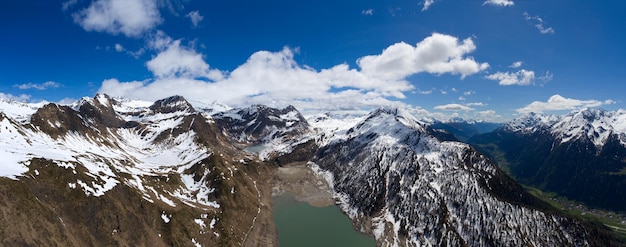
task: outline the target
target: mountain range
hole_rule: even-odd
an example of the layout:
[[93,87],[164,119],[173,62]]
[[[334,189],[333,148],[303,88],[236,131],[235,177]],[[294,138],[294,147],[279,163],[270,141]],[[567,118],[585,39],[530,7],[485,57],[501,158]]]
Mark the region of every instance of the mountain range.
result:
[[[467,144],[454,141],[400,109],[380,108],[363,117],[338,119],[330,114],[306,118],[291,106],[280,109],[259,105],[239,109],[195,107],[180,95],[149,102],[97,95],[93,98],[84,98],[71,105],[47,104],[27,104],[9,101],[0,101],[0,233],[0,244],[8,246],[278,246],[276,230],[271,217],[271,180],[276,169],[292,162],[307,162],[317,174],[324,177],[337,204],[352,219],[357,230],[374,237],[379,246],[606,246],[618,244],[604,227],[565,215],[532,196],[500,169],[496,163]],[[262,144],[264,148],[259,154],[245,149]],[[621,145],[619,136],[607,135],[607,139]],[[605,144],[603,150],[607,150],[615,144]]]
[[626,112],[622,110],[614,111],[607,111],[599,109],[582,109],[563,116],[540,114],[530,114],[511,121],[493,132],[475,136],[468,141],[499,162],[520,182],[537,187],[543,190],[557,193],[573,200],[579,201],[591,206],[618,211],[626,211],[626,147]]

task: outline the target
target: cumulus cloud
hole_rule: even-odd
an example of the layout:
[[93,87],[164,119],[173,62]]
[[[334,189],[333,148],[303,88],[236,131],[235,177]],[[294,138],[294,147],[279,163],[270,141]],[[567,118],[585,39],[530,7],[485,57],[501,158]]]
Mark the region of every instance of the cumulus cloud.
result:
[[158,78],[173,78],[177,77],[194,78],[205,78],[213,80],[219,80],[223,78],[222,73],[218,70],[210,69],[208,64],[203,59],[202,55],[189,48],[181,46],[181,40],[176,40],[167,45],[165,49],[145,64],[151,72]]
[[369,16],[372,16],[374,12],[374,9],[364,9],[366,10],[362,10],[361,14]]
[[520,68],[522,66],[523,62],[521,61],[517,61],[513,63],[508,67],[511,68]]
[[13,86],[15,87],[24,90],[30,89],[45,90],[51,88],[57,88],[61,86],[61,84],[53,81],[46,81],[48,82],[40,83],[32,83],[32,82],[21,84],[17,84]]
[[474,110],[474,109],[464,105],[458,104],[445,104],[447,105],[442,105],[436,106],[433,108],[437,110],[454,111],[469,111]]
[[486,0],[483,4],[483,5],[487,5],[487,4],[491,5],[502,6],[513,6],[514,4],[515,3],[511,0]]
[[73,14],[73,20],[87,31],[105,32],[116,35],[121,34],[131,37],[138,37],[147,31],[151,30],[163,21],[159,12],[156,0],[96,0],[86,8],[78,12]]
[[507,86],[510,85],[531,85],[535,79],[535,75],[534,71],[524,70],[526,69],[522,69],[514,73],[508,72],[497,72],[493,74],[486,76],[485,78],[490,80],[499,81],[499,85]]
[[[393,46],[384,50],[381,54],[363,57],[357,60],[358,68],[352,68],[346,63],[323,69],[316,69],[297,63],[294,58],[298,50],[287,47],[277,52],[263,51],[255,52],[242,64],[233,70],[228,72],[212,69],[202,56],[191,47],[184,46],[180,40],[173,40],[163,32],[154,32],[147,41],[148,48],[159,53],[145,64],[155,77],[144,81],[123,82],[113,78],[103,81],[98,93],[105,93],[116,96],[154,100],[177,94],[193,100],[210,103],[215,101],[236,107],[254,104],[264,104],[272,106],[281,106],[292,104],[304,110],[317,109],[321,110],[360,109],[383,106],[406,105],[395,100],[405,98],[405,93],[415,89],[405,78],[417,73],[459,74],[463,77],[487,68],[488,64],[480,64],[465,56],[476,48],[470,38],[460,43],[455,37],[441,34],[432,34],[414,47],[403,43],[395,44],[404,47],[410,47],[409,54],[396,54]],[[392,66],[398,63],[403,64],[399,69]],[[400,74],[393,70],[401,70]]]
[[477,62],[471,57],[465,56],[473,51],[477,48],[471,38],[467,38],[460,43],[458,38],[446,34],[433,33],[433,34],[415,45],[415,46],[402,42],[391,45],[378,55],[372,55],[363,57],[357,60],[357,63],[365,75],[383,80],[399,80],[407,77],[411,75],[423,72],[434,74],[442,74],[446,73],[455,74],[460,74],[462,78],[484,70],[489,67],[488,63],[481,63]]
[[612,100],[606,100],[602,101],[596,100],[581,100],[569,98],[562,97],[561,95],[555,94],[549,98],[546,102],[535,101],[523,107],[515,110],[519,113],[531,113],[529,112],[542,113],[548,111],[572,110],[581,108],[596,107],[603,105],[613,104],[616,102]]
[[533,24],[538,29],[541,34],[551,34],[555,33],[555,31],[552,27],[548,27],[544,26],[545,22],[541,17],[537,16],[531,16],[528,12],[524,12],[523,14],[526,20]]
[[[211,68],[204,58],[191,47],[184,46],[180,40],[173,40],[163,32],[154,32],[147,41],[149,48],[158,52],[146,65],[155,77],[144,81],[122,82],[114,78],[103,81],[99,92],[117,96],[154,100],[177,94],[195,100],[209,103],[215,101],[236,107],[252,104],[264,104],[272,106],[281,106],[292,104],[304,110],[309,109],[335,110],[340,109],[359,109],[400,104],[395,99],[405,98],[405,92],[411,92],[414,88],[405,78],[417,73],[448,73],[466,76],[485,68],[487,64],[480,64],[465,56],[476,48],[469,38],[461,43],[454,37],[434,33],[415,46],[408,50],[408,54],[396,53],[393,48],[387,48],[381,54],[363,57],[357,60],[358,68],[352,68],[346,63],[319,70],[297,63],[294,58],[298,50],[287,47],[277,52],[263,51],[255,52],[241,65],[229,72],[224,72]],[[394,60],[408,62],[399,68],[393,68]],[[392,72],[399,69],[401,73]]]
[[428,10],[428,8],[436,1],[434,0],[424,0],[423,5],[422,11],[424,11]]
[[194,27],[197,27],[200,21],[201,22],[204,18],[204,16],[200,15],[199,11],[195,10],[197,11],[192,11],[190,12],[186,15],[191,21]]

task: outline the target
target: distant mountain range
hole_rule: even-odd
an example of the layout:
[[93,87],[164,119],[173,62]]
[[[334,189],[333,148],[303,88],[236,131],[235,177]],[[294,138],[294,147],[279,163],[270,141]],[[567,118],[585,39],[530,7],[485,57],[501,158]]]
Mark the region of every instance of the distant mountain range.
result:
[[[496,164],[467,144],[455,141],[451,135],[428,126],[401,109],[378,109],[363,117],[337,118],[331,114],[304,117],[292,106],[279,109],[258,105],[234,110],[216,103],[217,109],[205,105],[196,107],[179,95],[153,102],[148,102],[97,95],[93,98],[84,98],[72,105],[18,103],[0,100],[0,244],[7,246],[275,246],[277,235],[271,216],[271,180],[278,167],[295,161],[306,162],[329,183],[333,197],[359,230],[374,237],[379,246],[607,246],[618,244],[605,228],[563,215],[545,203],[533,197],[503,172]],[[616,149],[613,145],[622,145],[619,136],[607,135],[601,153]],[[260,154],[251,153],[244,148],[260,144],[266,147]],[[507,124],[498,131],[508,130],[513,125]],[[592,140],[586,148],[598,148]],[[581,139],[569,135],[567,141]],[[620,170],[609,170],[619,175]]]
[[453,135],[460,141],[466,142],[469,139],[475,135],[487,133],[492,131],[503,125],[502,123],[496,123],[480,121],[469,120],[465,120],[460,118],[453,118],[448,121],[444,122],[440,121],[434,121],[430,126],[431,128],[440,130],[444,130]]
[[591,206],[620,211],[626,211],[626,111],[608,111],[597,109],[585,109],[562,116],[532,114],[513,120],[495,131],[471,137],[468,141],[498,161],[519,181],[547,191],[551,191]]

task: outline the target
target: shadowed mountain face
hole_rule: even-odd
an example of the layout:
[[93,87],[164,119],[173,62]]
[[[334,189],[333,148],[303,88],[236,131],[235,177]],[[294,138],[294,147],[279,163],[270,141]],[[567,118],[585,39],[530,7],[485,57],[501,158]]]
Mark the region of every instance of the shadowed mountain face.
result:
[[[381,246],[447,245],[494,246],[547,245],[609,245],[610,241],[601,229],[554,213],[551,208],[529,195],[490,161],[467,145],[445,139],[443,134],[430,129],[399,109],[379,109],[350,129],[313,129],[294,107],[277,109],[259,105],[215,113],[211,110],[198,111],[182,97],[175,96],[152,103],[110,98],[104,94],[91,98],[84,98],[72,106],[49,105],[33,107],[14,103],[11,111],[0,113],[0,244],[9,246],[276,246],[269,205],[270,179],[278,164],[308,161],[330,183],[335,198],[361,231],[373,235]],[[266,160],[241,150],[242,146],[261,143],[268,146]]]
[[516,178],[523,183],[535,186],[547,191],[556,192],[570,199],[583,202],[591,206],[626,212],[626,192],[621,188],[626,188],[626,151],[623,121],[626,117],[623,111],[611,112],[600,110],[587,109],[561,117],[533,114],[513,121],[491,133],[476,136],[468,141],[497,160]]
[[337,137],[319,150],[314,160],[333,185],[342,209],[362,228],[371,229],[381,246],[412,246],[417,245],[452,246],[524,246],[604,245],[606,235],[593,235],[579,222],[556,214],[544,203],[526,193],[523,189],[508,177],[493,163],[467,145],[457,142],[441,141],[430,134],[427,128],[407,114],[397,110],[380,109],[348,131],[346,135]]

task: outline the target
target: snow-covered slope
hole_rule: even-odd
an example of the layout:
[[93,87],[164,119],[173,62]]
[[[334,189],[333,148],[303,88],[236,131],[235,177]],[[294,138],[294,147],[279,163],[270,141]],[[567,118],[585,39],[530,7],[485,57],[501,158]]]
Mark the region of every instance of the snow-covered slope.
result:
[[[0,220],[0,245],[83,246],[187,246],[198,244],[205,246],[243,246],[252,232],[262,236],[271,226],[257,224],[259,216],[268,218],[268,204],[262,201],[262,194],[269,196],[270,184],[259,182],[268,180],[276,166],[263,164],[287,164],[294,161],[312,161],[320,173],[326,176],[341,206],[363,231],[373,233],[382,246],[430,246],[434,245],[511,246],[531,245],[540,246],[583,245],[594,241],[579,222],[546,212],[549,208],[526,193],[487,159],[465,144],[439,140],[434,132],[407,112],[397,109],[379,109],[365,117],[325,114],[309,117],[311,124],[292,106],[280,109],[257,105],[241,109],[195,107],[179,95],[153,102],[111,98],[105,95],[97,95],[67,106],[54,104],[31,105],[7,101],[0,102]],[[261,160],[240,149],[250,145],[268,145],[275,153],[266,153],[269,159]]]
[[337,135],[317,153],[314,162],[330,183],[342,208],[364,231],[371,230],[380,245],[387,246],[572,246],[588,245],[589,236],[578,222],[555,214],[538,210],[546,205],[533,198],[501,172],[497,166],[467,145],[462,143],[441,141],[432,136],[424,125],[402,110],[394,109],[378,109],[343,135]]
[[626,110],[608,111],[597,109],[582,109],[560,116],[537,114],[530,114],[514,120],[493,132],[477,136],[469,140],[474,145],[498,160],[519,181],[546,191],[554,192],[569,199],[585,203],[589,206],[618,211],[626,211],[626,191],[622,190],[626,184],[625,174],[626,168]]
[[277,143],[288,141],[288,139],[298,138],[309,131],[309,124],[294,106],[288,106],[282,109],[271,108],[263,105],[254,105],[247,108],[237,109],[233,109],[213,115],[219,126],[226,130],[228,135],[241,142],[257,144],[268,143],[272,142]]
[[626,146],[626,111],[621,109],[616,111],[608,111],[600,109],[582,109],[563,116],[531,113],[522,117],[513,120],[504,126],[505,130],[522,134],[529,134],[543,131],[547,131],[563,143],[579,141],[589,141],[599,150],[605,145],[610,136],[614,135],[619,140],[622,145]]
[[[205,114],[199,113],[182,97],[176,96],[150,103],[127,100],[116,101],[105,95],[97,95],[93,98],[84,98],[70,106],[50,104],[40,106],[4,101],[0,105],[0,177],[5,177],[16,181],[35,180],[43,170],[37,170],[30,163],[44,160],[48,167],[52,165],[66,170],[71,176],[57,182],[64,183],[65,189],[81,191],[85,197],[103,197],[120,186],[132,189],[145,201],[154,205],[164,211],[179,211],[186,207],[197,213],[196,220],[212,226],[222,221],[222,214],[229,209],[224,209],[221,201],[232,200],[238,192],[250,198],[251,202],[242,198],[242,202],[254,206],[257,202],[258,191],[252,185],[252,179],[242,171],[239,162],[227,162],[236,159],[226,137],[220,135],[212,119]],[[201,226],[202,232],[189,235],[206,244],[220,242],[220,235],[228,239],[244,235],[245,231],[229,232],[237,228],[210,229]],[[249,224],[254,216],[251,211],[245,218],[250,218]],[[200,232],[191,227],[188,232]],[[170,222],[163,217],[164,225]],[[238,226],[247,230],[250,226]]]

